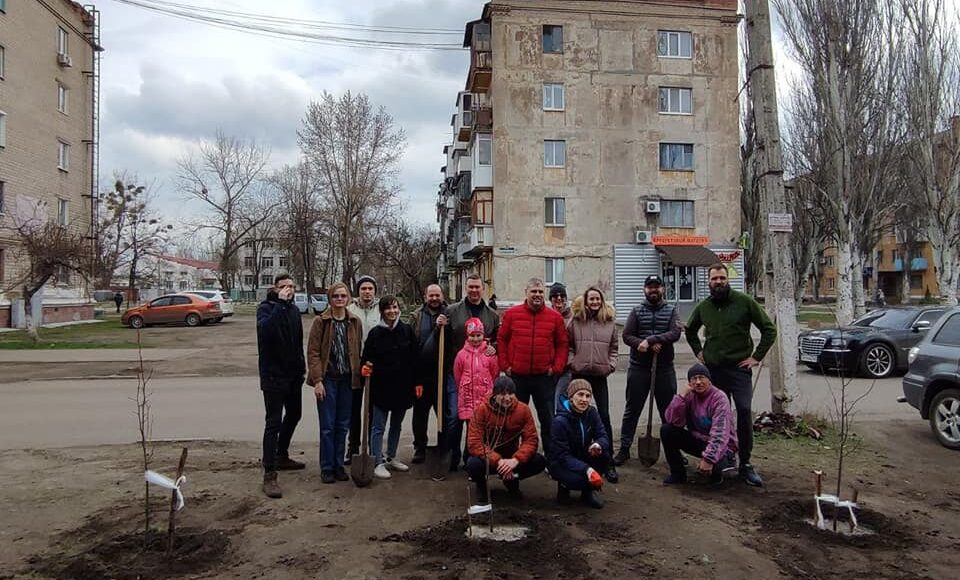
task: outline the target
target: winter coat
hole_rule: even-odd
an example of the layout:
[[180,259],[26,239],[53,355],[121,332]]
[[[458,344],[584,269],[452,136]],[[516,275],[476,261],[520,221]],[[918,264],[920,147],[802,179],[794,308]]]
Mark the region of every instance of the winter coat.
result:
[[[742,361],[751,356],[758,361],[762,360],[775,341],[777,334],[777,329],[766,313],[752,297],[741,292],[731,289],[728,298],[719,304],[708,298],[698,303],[691,315],[687,325],[686,338],[695,356],[703,351],[703,360],[709,366],[734,367]],[[751,334],[751,323],[761,330],[761,339],[755,350]],[[701,327],[705,327],[705,342],[702,346],[698,333]]]
[[358,298],[352,301],[346,308],[361,321],[362,329],[362,342],[365,343],[370,331],[381,322],[381,318],[377,301],[372,302],[368,307],[363,307]]
[[550,374],[558,377],[565,370],[568,354],[568,337],[562,316],[551,308],[543,307],[535,311],[524,302],[507,310],[504,314],[498,336],[498,357],[501,370],[505,372],[509,370],[513,374],[523,376]]
[[[430,313],[425,303],[421,308],[417,309],[412,316],[411,326],[418,341],[418,353],[415,360],[417,377],[417,384],[424,386],[429,391],[435,389],[437,382],[437,372],[439,341],[439,334],[436,320],[439,314],[445,314],[447,310],[446,304],[442,304],[437,313]],[[453,363],[458,350],[453,344],[451,325],[443,326],[444,338],[444,366],[443,373],[445,377],[452,373]],[[425,326],[429,326],[430,332],[426,332]]]
[[630,347],[630,364],[647,369],[651,368],[654,351],[649,349],[645,352],[638,351],[637,346],[646,340],[649,345],[660,344],[661,349],[657,356],[658,365],[666,365],[674,363],[674,343],[678,341],[682,332],[677,306],[661,300],[656,306],[645,299],[642,303],[632,309],[628,317],[623,330],[623,342]]
[[300,312],[293,303],[280,300],[276,292],[270,289],[265,300],[260,303],[257,310],[257,323],[258,363],[261,389],[265,391],[282,390],[293,381],[298,379],[302,381],[305,371],[305,361],[303,349],[303,330]]
[[616,324],[612,307],[606,305],[608,318],[607,322],[600,322],[596,316],[591,316],[580,301],[576,301],[573,308],[573,317],[567,327],[569,346],[569,368],[574,375],[607,376],[615,371],[617,366],[619,346]]
[[[447,313],[452,331],[452,340],[454,347],[457,351],[465,345],[467,340],[466,329],[466,321],[473,317],[468,301],[464,299],[454,304],[447,309]],[[500,324],[500,317],[493,309],[481,300],[481,307],[477,316],[483,323],[485,337],[488,343],[496,347],[497,336]]]
[[569,400],[565,400],[560,411],[553,419],[550,432],[551,438],[548,454],[548,465],[551,472],[559,473],[565,470],[574,473],[585,473],[590,466],[587,461],[589,455],[588,448],[594,443],[598,443],[602,449],[610,449],[610,440],[597,409],[591,405],[584,413],[576,413]]
[[530,461],[536,453],[539,445],[539,438],[532,414],[528,406],[518,400],[508,409],[504,409],[495,403],[492,397],[476,409],[469,425],[467,438],[468,452],[473,457],[486,457],[490,467],[495,469],[499,460],[512,458],[524,463]]
[[707,443],[701,457],[714,465],[725,456],[737,454],[738,444],[734,419],[728,396],[714,385],[701,396],[691,391],[686,397],[675,395],[664,413],[665,421],[677,427],[687,428],[696,438]]
[[402,321],[398,321],[392,329],[383,321],[371,330],[365,342],[361,359],[362,364],[369,362],[373,363],[373,372],[370,378],[371,400],[374,405],[384,411],[400,411],[410,408],[413,404],[415,396],[415,367],[409,363],[417,356],[417,342],[411,327]]
[[[315,318],[309,335],[307,351],[307,364],[308,368],[307,385],[314,386],[323,381],[329,364],[333,334],[333,323],[332,308],[327,308],[322,314]],[[348,323],[347,344],[353,389],[358,389],[362,388],[361,368],[360,359],[362,351],[362,326],[360,320],[346,310],[346,318]]]
[[458,387],[458,415],[461,420],[470,420],[478,406],[483,405],[491,394],[493,383],[499,372],[498,361],[496,357],[486,355],[487,342],[483,341],[479,346],[474,347],[468,341],[456,356],[453,372],[455,381]]

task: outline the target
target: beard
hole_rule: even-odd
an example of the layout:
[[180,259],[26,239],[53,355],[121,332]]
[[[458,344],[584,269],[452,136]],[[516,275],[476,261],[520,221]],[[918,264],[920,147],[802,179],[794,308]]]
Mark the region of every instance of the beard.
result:
[[645,293],[646,300],[652,305],[658,305],[662,300],[662,294],[659,292],[653,292],[649,293]]
[[724,285],[711,286],[710,291],[710,298],[713,302],[717,303],[726,301],[729,296],[730,292],[730,287],[726,284],[722,284]]

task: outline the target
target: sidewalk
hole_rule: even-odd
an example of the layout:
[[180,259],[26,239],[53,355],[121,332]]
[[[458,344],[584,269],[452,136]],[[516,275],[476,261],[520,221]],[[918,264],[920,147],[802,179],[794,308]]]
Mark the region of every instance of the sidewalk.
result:
[[[23,349],[21,350],[0,350],[0,364],[9,363],[51,363],[118,362],[137,362],[139,358],[138,349]],[[172,360],[185,358],[203,353],[207,349],[193,349],[150,348],[142,350],[143,360],[149,362]]]

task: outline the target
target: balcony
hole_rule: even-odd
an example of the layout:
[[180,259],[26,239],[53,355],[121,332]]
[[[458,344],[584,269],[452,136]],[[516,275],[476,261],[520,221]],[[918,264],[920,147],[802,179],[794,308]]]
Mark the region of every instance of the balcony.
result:
[[[925,271],[927,269],[928,265],[926,258],[913,258],[910,262],[910,271],[915,272]],[[904,263],[902,258],[899,258],[894,261],[894,271],[898,272],[902,272],[904,268]]]
[[472,193],[472,175],[470,171],[464,171],[459,174],[455,187],[458,199],[463,200],[470,200]]
[[469,237],[458,245],[458,255],[462,255],[466,259],[474,259],[478,257],[488,250],[492,249],[493,245],[493,225],[476,225],[469,231]]
[[471,49],[471,62],[467,80],[466,89],[474,93],[485,93],[489,90],[492,78],[492,47],[489,23],[475,22],[472,26],[471,35],[469,39],[469,45]]
[[459,92],[456,103],[457,110],[453,120],[455,141],[469,142],[474,123],[474,96],[469,92]]
[[492,108],[489,106],[478,106],[473,111],[473,130],[477,132],[492,132],[493,128],[493,117]]

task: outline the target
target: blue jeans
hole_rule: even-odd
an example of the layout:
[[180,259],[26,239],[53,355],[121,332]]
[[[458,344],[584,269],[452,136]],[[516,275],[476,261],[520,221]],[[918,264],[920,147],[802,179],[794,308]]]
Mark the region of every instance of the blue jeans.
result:
[[444,416],[444,431],[446,435],[447,442],[451,451],[451,457],[450,461],[451,467],[458,466],[461,459],[461,444],[463,437],[463,422],[459,419],[458,408],[458,400],[459,398],[458,387],[452,375],[447,375],[445,388],[446,396]]
[[352,402],[352,379],[349,375],[345,377],[324,377],[323,382],[326,392],[325,399],[317,402],[320,430],[320,457],[321,471],[333,471],[343,468],[346,445],[346,439],[350,426]]
[[403,422],[406,410],[394,411],[385,411],[374,405],[372,409],[371,450],[376,466],[385,461],[382,452],[383,436],[386,429],[389,415],[389,431],[387,445],[387,453],[386,457],[391,459],[396,457]]

